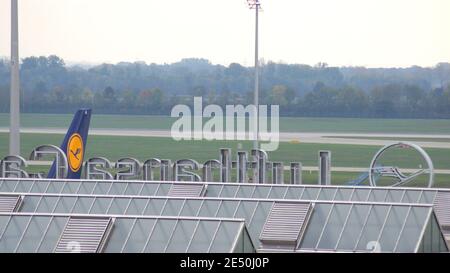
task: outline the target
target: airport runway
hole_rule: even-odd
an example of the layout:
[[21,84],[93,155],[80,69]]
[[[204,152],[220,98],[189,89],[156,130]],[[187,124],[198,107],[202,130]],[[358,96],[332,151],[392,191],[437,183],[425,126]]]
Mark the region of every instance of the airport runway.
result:
[[[430,141],[429,139],[450,139],[450,135],[416,134],[388,134],[366,133],[308,133],[286,132],[280,132],[279,137],[281,142],[309,143],[330,144],[364,145],[381,146],[394,142],[389,140],[359,139],[366,137],[372,138],[376,137],[385,138],[393,138],[397,139],[406,138],[423,138],[427,141],[415,141],[413,142],[424,148],[443,148],[450,149],[450,142],[437,141],[435,142]],[[89,135],[118,136],[158,137],[171,137],[171,132],[168,130],[147,130],[125,129],[121,130],[115,129],[90,129]],[[65,134],[67,129],[63,128],[21,128],[21,132],[26,133],[53,134]],[[4,133],[9,132],[9,129],[4,127],[0,127],[0,132]]]

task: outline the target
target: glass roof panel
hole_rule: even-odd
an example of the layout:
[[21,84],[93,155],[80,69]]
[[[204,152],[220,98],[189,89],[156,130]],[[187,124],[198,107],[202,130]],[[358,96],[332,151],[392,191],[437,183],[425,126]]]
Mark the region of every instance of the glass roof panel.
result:
[[200,207],[203,201],[201,200],[187,200],[186,203],[182,209],[181,213],[180,211],[180,216],[197,216],[199,212]]
[[381,236],[379,240],[379,245],[382,252],[392,252],[394,249],[396,241],[401,231],[401,228],[404,222],[409,209],[409,207],[403,206],[395,206],[391,208],[390,212],[383,229]]
[[222,222],[217,232],[210,248],[209,252],[214,253],[225,253],[229,252],[232,248],[233,244],[236,239],[240,235],[239,231],[242,226],[242,222]]
[[24,253],[36,252],[39,244],[46,229],[50,222],[51,217],[42,217],[38,216],[36,217],[32,217],[27,229],[23,236],[19,245],[16,252],[26,252]]
[[147,239],[149,235],[152,230],[155,223],[155,219],[134,219],[131,227],[132,229],[125,241],[123,248],[120,252],[133,253],[137,253],[141,252],[145,245]]
[[192,239],[192,241],[190,245],[189,246],[188,252],[206,252],[212,243],[213,237],[220,223],[219,221],[200,221],[200,222]]
[[370,246],[373,242],[377,242],[382,228],[388,213],[389,207],[388,205],[378,205],[376,206],[372,206],[369,216],[361,233],[359,236],[359,240],[358,244],[356,248],[357,251],[366,251],[371,250]]
[[229,218],[233,218],[234,215],[236,211],[236,209],[239,203],[239,201],[236,201],[224,200],[221,204],[216,215],[208,215],[211,217]]
[[8,252],[10,253],[14,251],[18,245],[20,238],[23,233],[30,218],[29,216],[18,216],[16,217],[12,217],[1,236],[0,241],[0,252]]
[[416,247],[421,239],[421,233],[424,228],[426,223],[427,217],[431,212],[431,208],[427,207],[410,207],[410,209],[403,228],[395,248],[394,251],[399,252],[414,252]]
[[155,226],[152,231],[152,233],[145,243],[146,247],[144,252],[149,253],[149,252],[154,253],[159,253],[164,251],[172,235],[175,225],[177,222],[176,220],[158,219]]
[[318,245],[318,249],[326,249],[330,250],[335,249],[338,240],[344,226],[345,220],[350,211],[351,205],[343,204],[336,204],[333,208],[327,223],[323,230],[323,233]]
[[346,223],[342,231],[341,237],[337,245],[337,250],[353,250],[356,244],[358,237],[361,232],[363,228],[369,213],[371,206],[369,205],[358,205],[353,206],[351,210]]
[[191,238],[194,233],[194,230],[197,225],[198,221],[190,220],[182,220],[184,221],[179,221],[177,225],[170,241],[165,252],[169,252],[184,253],[187,249],[189,243],[189,239]]
[[317,244],[322,230],[325,224],[330,211],[332,206],[331,204],[315,204],[312,215],[309,221],[307,226],[302,240],[299,248],[306,249],[314,249]]

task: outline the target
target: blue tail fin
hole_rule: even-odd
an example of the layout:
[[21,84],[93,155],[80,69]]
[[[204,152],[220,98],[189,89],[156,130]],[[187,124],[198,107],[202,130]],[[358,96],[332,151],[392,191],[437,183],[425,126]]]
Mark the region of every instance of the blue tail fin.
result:
[[[71,124],[61,146],[60,145],[61,150],[65,152],[68,160],[68,170],[67,179],[79,179],[81,176],[84,156],[86,147],[91,115],[91,109],[81,109],[76,112]],[[48,178],[55,178],[56,172],[56,167],[54,162],[48,174]]]

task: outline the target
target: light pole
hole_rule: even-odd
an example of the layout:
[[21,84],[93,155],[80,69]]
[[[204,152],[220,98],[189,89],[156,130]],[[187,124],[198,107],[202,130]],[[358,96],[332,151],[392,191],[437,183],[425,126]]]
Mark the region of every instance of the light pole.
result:
[[9,155],[20,155],[20,97],[19,74],[19,60],[18,37],[18,0],[11,0],[11,72],[10,95],[10,138]]
[[254,149],[259,149],[259,70],[258,43],[258,17],[259,11],[261,7],[261,4],[259,0],[247,0],[248,7],[255,10],[255,65],[254,70],[255,68],[254,97],[255,114],[254,117]]

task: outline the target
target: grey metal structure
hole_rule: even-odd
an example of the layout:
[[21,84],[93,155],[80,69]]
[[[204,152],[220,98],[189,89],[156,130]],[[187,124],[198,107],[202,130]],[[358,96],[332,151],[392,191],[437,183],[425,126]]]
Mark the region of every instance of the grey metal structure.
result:
[[20,60],[19,59],[19,47],[18,24],[18,0],[11,0],[11,74],[10,97],[10,127],[9,150],[9,155],[13,155],[18,156],[20,155],[20,94],[19,71]]
[[0,212],[13,212],[17,211],[20,207],[22,203],[23,198],[19,195],[0,195]]
[[[375,179],[375,176],[389,176],[398,180],[391,186],[401,186],[413,180],[420,175],[427,172],[429,176],[428,181],[428,187],[432,187],[434,183],[434,168],[433,163],[426,151],[416,144],[409,142],[396,142],[387,145],[381,148],[374,156],[370,164],[369,171],[369,182],[371,186],[377,186],[377,179]],[[409,175],[403,174],[397,167],[385,166],[379,166],[378,161],[385,151],[399,146],[413,148],[420,154],[427,165],[427,167]]]
[[319,166],[318,177],[318,184],[321,185],[331,185],[331,151],[319,151],[318,153],[319,157],[318,166]]
[[259,149],[259,59],[258,55],[259,45],[258,34],[259,28],[259,11],[261,7],[261,4],[259,0],[247,0],[250,9],[255,9],[255,64],[254,71],[255,75],[254,84],[254,103],[255,107],[254,126],[254,149]]
[[260,248],[263,249],[267,248],[272,249],[294,250],[297,246],[301,238],[301,234],[305,228],[305,222],[307,222],[311,212],[312,207],[312,203],[286,202],[275,202],[272,207],[263,227],[259,239],[261,242]]
[[[0,213],[0,253],[8,252],[19,253],[23,252],[30,253],[49,253],[55,250],[67,224],[71,218],[85,218],[94,219],[107,218],[114,219],[114,227],[106,238],[102,251],[114,253],[139,253],[160,252],[167,253],[171,252],[186,253],[232,252],[236,253],[245,252],[256,252],[249,236],[244,220],[238,219],[191,217],[116,215],[112,214],[107,215],[95,214],[90,215],[73,213]],[[71,243],[69,247],[75,246],[76,251],[77,243]]]
[[102,252],[104,246],[107,240],[113,225],[114,219],[110,217],[72,216],[68,220],[54,251],[56,253],[65,253],[69,252],[86,253],[95,253]]
[[[117,196],[53,194],[45,195],[35,193],[33,194],[24,194],[24,204],[19,214],[25,215],[32,214],[57,215],[61,214],[89,216],[108,215],[113,218],[117,215],[136,217],[156,215],[178,219],[185,217],[200,217],[211,220],[224,217],[236,219],[245,219],[252,245],[259,251],[347,251],[370,252],[368,244],[375,241],[383,242],[381,252],[418,252],[421,245],[433,246],[432,251],[449,251],[443,235],[430,204],[350,202],[342,201],[257,199],[213,198],[186,198],[134,196]],[[296,243],[292,240],[287,242],[282,241],[287,238],[281,234],[272,234],[278,241],[271,244],[264,240],[269,238],[261,232],[268,223],[274,226],[283,227],[286,232],[290,230],[293,238],[301,228],[301,234]],[[9,219],[0,217],[0,231],[3,223],[8,225]],[[30,228],[31,218],[21,224],[26,229]],[[268,217],[275,209],[283,212]],[[4,241],[0,233],[0,250]],[[292,212],[292,206],[298,206],[296,212]],[[311,217],[305,216],[309,207]],[[214,230],[204,231],[214,233]]]
[[177,184],[173,184],[170,188],[169,193],[168,191],[168,196],[173,197],[199,197],[203,196],[206,191],[206,185],[198,184],[200,185],[191,185],[193,184],[187,185]]

